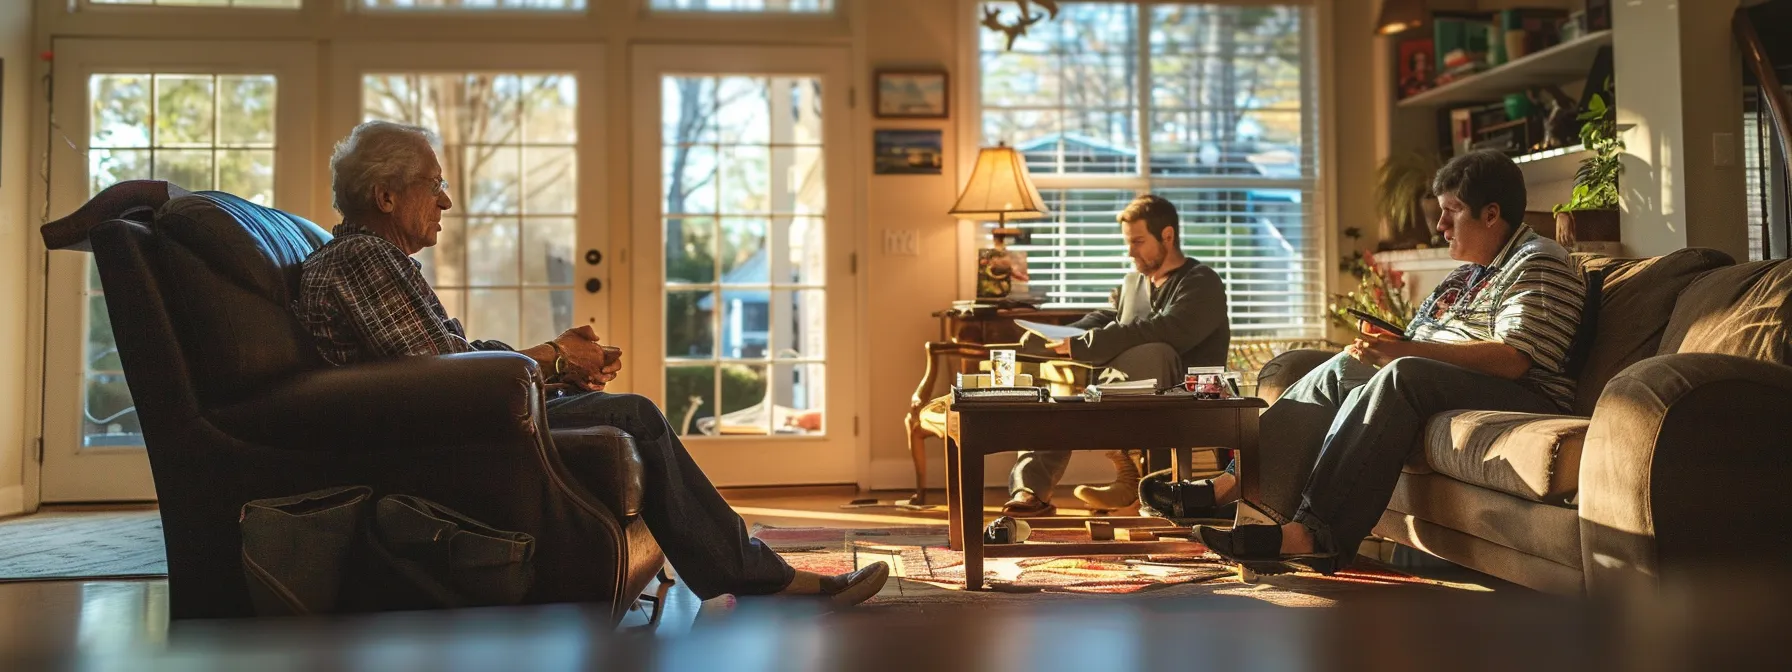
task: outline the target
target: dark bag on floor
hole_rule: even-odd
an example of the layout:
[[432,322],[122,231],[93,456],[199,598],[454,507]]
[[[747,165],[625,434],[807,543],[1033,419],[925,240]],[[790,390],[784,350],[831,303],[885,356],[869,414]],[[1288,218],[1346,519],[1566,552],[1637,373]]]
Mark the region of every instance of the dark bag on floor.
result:
[[351,546],[356,542],[371,488],[348,485],[284,498],[255,500],[244,505],[239,519],[242,541],[242,566],[256,614],[268,616],[326,613],[335,612],[345,568],[350,565]]
[[519,604],[533,583],[534,538],[526,533],[498,530],[427,499],[404,495],[388,495],[369,505],[373,491],[363,486],[347,486],[282,498],[251,501],[242,507],[243,568],[257,614],[269,616]]

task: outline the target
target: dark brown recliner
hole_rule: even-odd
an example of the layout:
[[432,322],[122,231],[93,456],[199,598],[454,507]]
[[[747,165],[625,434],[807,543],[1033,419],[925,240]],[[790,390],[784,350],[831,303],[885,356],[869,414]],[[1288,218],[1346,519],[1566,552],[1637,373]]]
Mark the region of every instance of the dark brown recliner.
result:
[[131,181],[107,189],[72,215],[42,227],[49,249],[90,249],[95,256],[126,377],[141,420],[163,518],[174,619],[252,616],[240,562],[239,509],[246,501],[344,485],[369,485],[376,497],[395,493],[427,497],[500,529],[526,532],[536,538],[536,578],[525,602],[589,602],[607,605],[612,620],[619,620],[663,564],[663,555],[640,517],[643,468],[631,437],[612,427],[550,431],[545,420],[541,379],[534,361],[517,353],[487,352],[416,358],[339,368],[325,364],[291,308],[303,260],[331,237],[312,222],[220,192],[190,193],[164,181]]

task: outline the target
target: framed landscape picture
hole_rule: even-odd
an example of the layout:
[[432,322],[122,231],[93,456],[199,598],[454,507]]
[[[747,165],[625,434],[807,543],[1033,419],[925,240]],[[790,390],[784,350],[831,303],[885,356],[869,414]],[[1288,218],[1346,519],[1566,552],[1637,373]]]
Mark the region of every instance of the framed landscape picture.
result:
[[947,118],[949,113],[948,74],[944,71],[886,71],[877,71],[875,78],[874,112],[878,118]]
[[933,130],[878,129],[874,131],[874,175],[941,175],[943,161],[942,131]]

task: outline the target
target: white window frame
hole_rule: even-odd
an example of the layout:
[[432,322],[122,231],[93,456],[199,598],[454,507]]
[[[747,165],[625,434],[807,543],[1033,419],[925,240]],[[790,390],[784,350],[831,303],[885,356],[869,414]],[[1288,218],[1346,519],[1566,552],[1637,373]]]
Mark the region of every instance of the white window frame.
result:
[[[1140,136],[1137,173],[1129,174],[1082,174],[1032,173],[1033,182],[1040,190],[1071,189],[1129,190],[1141,194],[1154,190],[1236,188],[1309,190],[1312,196],[1309,226],[1313,231],[1311,242],[1319,285],[1317,327],[1298,338],[1323,338],[1331,332],[1322,310],[1338,281],[1331,262],[1336,256],[1335,196],[1332,187],[1335,162],[1332,116],[1323,112],[1335,108],[1330,62],[1320,62],[1316,55],[1330,52],[1331,3],[1318,0],[1069,0],[1137,5],[1139,73],[1145,85],[1137,87]],[[1151,111],[1149,7],[1176,4],[1233,5],[1237,6],[1302,5],[1310,7],[1311,26],[1303,43],[1302,89],[1313,92],[1315,99],[1302,105],[1303,127],[1318,134],[1302,147],[1317,153],[1312,180],[1299,179],[1151,176],[1149,117]],[[958,121],[960,174],[968,177],[983,140],[983,118],[980,21],[982,0],[959,0],[963,36],[956,99],[968,102]],[[975,255],[978,248],[987,246],[988,234],[983,224],[961,220],[959,230],[959,298],[975,297]],[[1262,340],[1286,340],[1298,337],[1291,335]]]

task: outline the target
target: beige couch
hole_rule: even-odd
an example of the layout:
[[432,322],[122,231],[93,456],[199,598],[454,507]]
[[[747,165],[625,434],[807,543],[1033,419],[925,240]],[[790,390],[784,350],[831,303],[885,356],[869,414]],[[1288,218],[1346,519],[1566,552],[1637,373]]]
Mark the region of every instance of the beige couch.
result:
[[[1792,299],[1792,260],[1738,264],[1720,251],[1694,248],[1651,259],[1580,258],[1583,268],[1606,270],[1595,343],[1579,378],[1574,416],[1455,410],[1432,418],[1374,534],[1505,580],[1553,593],[1608,593],[1677,573],[1750,565],[1786,564],[1792,557],[1792,365]],[[1331,354],[1296,350],[1273,359],[1260,372],[1260,394],[1271,399]]]

